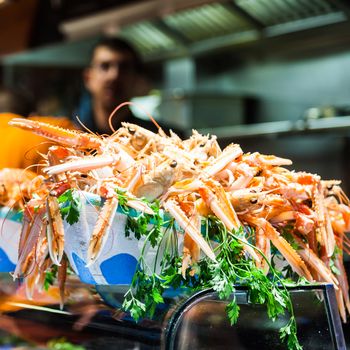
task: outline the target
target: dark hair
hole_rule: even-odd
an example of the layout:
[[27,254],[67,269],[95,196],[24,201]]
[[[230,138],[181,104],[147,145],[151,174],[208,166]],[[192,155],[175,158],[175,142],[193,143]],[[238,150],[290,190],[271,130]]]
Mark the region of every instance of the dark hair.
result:
[[143,64],[140,55],[132,45],[123,39],[115,37],[105,37],[101,39],[96,43],[95,43],[91,50],[90,57],[90,64],[97,48],[102,47],[106,47],[112,51],[124,52],[130,54],[133,60],[133,67],[135,71],[141,73],[143,70]]

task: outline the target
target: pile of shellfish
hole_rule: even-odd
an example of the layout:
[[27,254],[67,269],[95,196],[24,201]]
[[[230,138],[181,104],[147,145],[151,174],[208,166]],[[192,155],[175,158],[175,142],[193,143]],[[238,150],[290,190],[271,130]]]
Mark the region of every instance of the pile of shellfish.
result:
[[[92,133],[66,130],[36,121],[14,118],[10,124],[43,136],[55,143],[44,157],[38,175],[26,177],[27,185],[18,192],[13,190],[15,198],[8,198],[10,191],[6,179],[2,180],[1,204],[11,206],[20,201],[24,209],[23,225],[19,247],[19,257],[14,277],[24,276],[29,290],[42,284],[44,271],[52,265],[58,265],[59,275],[64,276],[66,265],[64,257],[64,230],[57,197],[69,189],[85,191],[104,197],[105,201],[90,239],[87,260],[87,264],[92,264],[97,259],[110,231],[112,219],[118,205],[117,189],[122,189],[127,197],[126,205],[137,210],[152,214],[152,208],[146,203],[158,200],[163,210],[174,219],[185,234],[183,249],[182,274],[204,256],[215,261],[215,253],[200,232],[201,219],[209,215],[214,215],[223,223],[228,231],[237,230],[242,226],[248,226],[254,229],[243,245],[245,252],[263,272],[268,273],[272,247],[276,248],[295,273],[311,282],[323,282],[334,284],[341,317],[346,320],[346,309],[350,314],[350,304],[347,279],[343,263],[343,251],[348,252],[350,245],[346,234],[350,229],[350,213],[349,200],[336,180],[322,180],[318,175],[290,170],[285,167],[292,165],[290,160],[271,155],[256,153],[244,153],[239,144],[231,144],[222,150],[215,136],[202,135],[193,130],[192,136],[183,140],[171,131],[168,135],[160,128],[157,134],[133,124],[125,123],[110,136],[99,136]],[[288,226],[288,235],[284,234]]]

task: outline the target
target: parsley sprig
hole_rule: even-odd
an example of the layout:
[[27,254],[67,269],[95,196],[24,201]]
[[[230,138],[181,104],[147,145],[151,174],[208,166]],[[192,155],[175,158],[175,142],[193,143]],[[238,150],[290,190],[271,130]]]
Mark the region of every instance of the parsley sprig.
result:
[[85,347],[83,346],[74,344],[68,341],[67,340],[67,339],[63,337],[61,338],[56,339],[52,339],[47,343],[47,347],[48,349],[57,350],[85,350]]
[[[174,220],[165,220],[160,210],[160,204],[156,201],[151,203],[144,199],[140,199],[153,210],[154,215],[136,211],[128,207],[127,203],[129,199],[126,191],[122,189],[117,189],[116,193],[121,210],[127,215],[126,236],[133,234],[137,239],[144,238],[143,248],[130,287],[124,296],[123,309],[130,312],[131,316],[137,321],[141,318],[153,316],[158,305],[164,302],[163,295],[164,291],[169,288],[185,288],[190,291],[195,292],[202,289],[210,288],[216,291],[220,299],[229,301],[226,307],[226,311],[231,325],[236,324],[240,309],[235,298],[235,285],[247,287],[250,303],[266,305],[268,317],[274,321],[287,310],[290,316],[289,321],[280,330],[280,338],[292,350],[302,350],[296,335],[297,328],[290,295],[286,287],[291,285],[291,280],[284,280],[280,272],[277,272],[259,249],[242,238],[246,230],[252,233],[252,228],[242,228],[236,232],[228,232],[222,222],[215,217],[209,216],[205,221],[206,229],[204,235],[210,245],[213,240],[215,244],[216,261],[205,258],[192,265],[186,272],[185,278],[181,273],[182,259],[177,250],[177,246]],[[61,205],[61,213],[68,223],[72,224],[78,221],[81,207],[80,197],[76,191],[68,190],[58,198]],[[265,275],[244,252],[244,245],[249,245],[259,253],[268,263],[270,270],[269,275]],[[148,266],[145,257],[146,248],[147,246],[158,247],[157,257],[154,266]],[[159,267],[157,263],[159,256],[159,248],[162,244],[166,246]],[[47,284],[52,283],[53,276],[47,274]]]
[[56,265],[52,265],[50,269],[45,272],[45,277],[43,286],[45,291],[48,291],[50,287],[50,286],[54,285],[55,282],[57,278],[58,268],[58,266]]
[[65,191],[62,195],[58,197],[58,201],[60,204],[60,211],[63,219],[67,219],[65,220],[71,225],[78,222],[79,221],[80,211],[82,206],[81,201],[79,194],[76,190],[70,189],[66,191]]
[[138,200],[143,202],[153,210],[154,215],[149,214],[142,212],[137,212],[131,209],[126,205],[128,200],[127,194],[126,190],[118,189],[116,191],[119,204],[120,208],[122,209],[123,213],[127,215],[127,221],[125,231],[126,236],[130,236],[131,233],[135,234],[135,238],[139,240],[142,236],[146,236],[152,247],[154,247],[158,244],[160,240],[162,235],[163,217],[160,212],[160,205],[159,201],[150,202],[143,198]]
[[[270,275],[265,275],[263,271],[257,268],[254,262],[246,256],[242,244],[247,244],[256,250],[256,247],[242,240],[244,232],[243,228],[235,232],[228,232],[223,224],[215,217],[208,217],[206,221],[206,237],[210,243],[209,237],[217,242],[215,249],[216,261],[204,258],[190,268],[197,272],[192,274],[188,269],[185,278],[181,274],[182,261],[176,250],[172,251],[168,250],[163,255],[160,274],[155,272],[155,268],[151,269],[145,262],[143,250],[130,288],[125,295],[123,309],[130,312],[132,316],[136,321],[144,317],[153,315],[157,305],[163,302],[162,295],[167,288],[184,288],[193,292],[206,288],[210,288],[216,291],[220,299],[229,300],[226,309],[229,320],[232,325],[236,323],[239,316],[239,307],[234,295],[236,285],[244,286],[248,291],[249,299],[251,303],[266,305],[268,317],[274,321],[288,310],[290,316],[289,321],[280,330],[280,339],[287,343],[289,350],[302,350],[298,341],[296,323],[290,296],[286,286],[292,284],[289,279],[285,286],[281,274],[274,269],[266,259],[270,267]],[[144,244],[144,248],[151,235],[149,231]],[[262,252],[257,249],[259,253],[263,256]]]
[[141,318],[148,316],[153,318],[157,305],[164,302],[162,295],[166,288],[168,283],[172,282],[169,280],[170,274],[167,275],[167,281],[163,281],[162,277],[155,272],[155,266],[153,270],[145,261],[145,253],[148,242],[150,243],[150,238],[153,233],[151,230],[146,237],[137,266],[136,271],[133,277],[130,287],[124,296],[124,301],[122,307],[125,311],[129,311],[136,322]]

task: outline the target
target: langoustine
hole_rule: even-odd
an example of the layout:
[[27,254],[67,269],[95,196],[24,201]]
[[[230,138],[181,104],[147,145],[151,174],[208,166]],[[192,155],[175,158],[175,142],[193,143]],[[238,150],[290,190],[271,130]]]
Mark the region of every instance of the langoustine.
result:
[[[197,222],[209,215],[214,215],[222,221],[229,232],[243,226],[255,227],[255,236],[242,238],[248,242],[244,246],[247,253],[266,274],[269,269],[267,262],[272,258],[271,247],[275,246],[288,262],[294,272],[310,281],[324,281],[333,284],[337,292],[339,309],[344,322],[346,318],[345,308],[350,313],[349,291],[342,259],[342,250],[349,250],[350,244],[346,234],[350,229],[350,215],[349,200],[335,181],[322,181],[318,175],[286,170],[285,166],[292,165],[290,160],[273,156],[262,155],[256,152],[245,154],[238,145],[233,144],[222,150],[214,137],[200,135],[195,130],[189,139],[183,141],[172,132],[169,137],[162,132],[156,134],[132,124],[126,124],[109,137],[101,137],[84,133],[72,133],[40,123],[13,120],[11,124],[40,134],[58,142],[65,147],[75,147],[74,154],[60,159],[54,164],[49,164],[43,171],[57,187],[59,180],[53,176],[61,176],[67,185],[95,193],[107,199],[95,230],[92,234],[89,251],[89,263],[93,263],[103,247],[113,214],[118,204],[117,189],[125,190],[130,203],[142,210],[152,212],[139,197],[147,197],[151,200],[158,199],[163,209],[176,219],[187,235],[182,273],[199,259],[199,248],[211,259],[215,261],[215,253],[202,237]],[[57,265],[61,255],[61,251],[50,254]],[[183,204],[184,198],[189,202],[190,211]]]

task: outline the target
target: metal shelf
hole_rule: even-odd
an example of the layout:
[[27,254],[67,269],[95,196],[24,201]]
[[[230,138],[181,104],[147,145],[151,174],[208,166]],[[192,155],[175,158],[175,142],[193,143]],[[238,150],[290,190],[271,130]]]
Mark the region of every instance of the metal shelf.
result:
[[347,134],[350,130],[350,116],[344,116],[340,117],[336,117],[320,119],[299,120],[293,121],[281,121],[261,123],[242,125],[208,128],[199,129],[198,131],[203,134],[211,134],[216,135],[219,139],[232,138],[248,138],[269,136],[276,135],[284,135],[320,133],[327,133],[334,132]]

